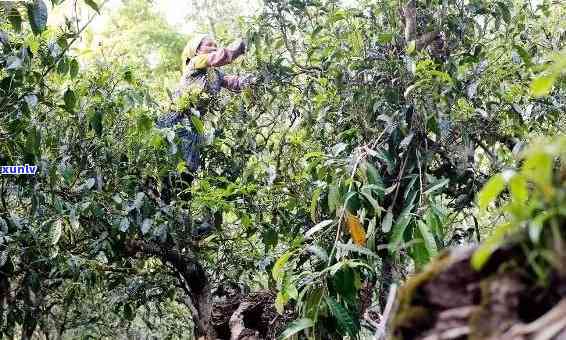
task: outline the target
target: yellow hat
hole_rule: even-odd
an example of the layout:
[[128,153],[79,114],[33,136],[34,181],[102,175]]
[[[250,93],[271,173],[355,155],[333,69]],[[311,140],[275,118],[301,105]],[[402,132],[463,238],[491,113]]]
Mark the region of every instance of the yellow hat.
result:
[[185,64],[188,59],[190,59],[197,55],[197,51],[204,38],[208,37],[205,35],[198,35],[193,38],[188,42],[183,51],[182,55],[182,59]]

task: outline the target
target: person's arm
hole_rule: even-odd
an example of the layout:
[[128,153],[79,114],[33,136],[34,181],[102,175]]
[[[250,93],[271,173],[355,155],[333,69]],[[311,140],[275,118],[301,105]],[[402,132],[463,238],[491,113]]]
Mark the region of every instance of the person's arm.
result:
[[240,41],[238,44],[233,47],[223,48],[219,48],[212,52],[198,55],[192,58],[189,64],[191,68],[196,69],[201,69],[209,67],[218,67],[226,65],[231,63],[245,52],[246,47],[244,42]]
[[225,75],[222,80],[221,86],[227,89],[234,91],[240,91],[247,87],[248,87],[256,82],[256,77],[249,75],[245,76]]

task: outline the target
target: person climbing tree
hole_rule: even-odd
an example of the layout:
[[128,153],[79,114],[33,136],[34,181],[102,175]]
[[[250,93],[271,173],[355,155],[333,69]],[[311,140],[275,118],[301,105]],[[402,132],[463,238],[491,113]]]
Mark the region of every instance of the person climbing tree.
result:
[[[256,79],[253,75],[242,76],[232,75],[225,75],[217,68],[229,64],[246,52],[246,44],[241,40],[226,48],[219,48],[215,40],[207,36],[199,36],[189,41],[182,53],[183,67],[183,74],[178,87],[173,96],[175,111],[166,114],[158,119],[157,124],[158,128],[175,128],[175,132],[180,142],[180,149],[187,170],[179,174],[168,175],[164,182],[164,187],[162,191],[162,198],[167,204],[171,199],[172,177],[182,180],[180,188],[187,188],[193,181],[195,172],[199,169],[201,161],[200,149],[206,138],[201,119],[211,110],[214,110],[218,95],[222,87],[237,92],[255,83]],[[188,195],[182,198],[191,198]]]

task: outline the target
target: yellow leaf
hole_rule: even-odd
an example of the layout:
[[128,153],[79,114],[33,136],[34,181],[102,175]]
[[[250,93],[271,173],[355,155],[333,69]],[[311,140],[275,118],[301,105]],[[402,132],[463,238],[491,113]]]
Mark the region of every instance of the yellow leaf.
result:
[[354,243],[361,246],[365,246],[366,242],[366,233],[364,228],[357,217],[351,213],[347,212],[346,221],[347,226]]

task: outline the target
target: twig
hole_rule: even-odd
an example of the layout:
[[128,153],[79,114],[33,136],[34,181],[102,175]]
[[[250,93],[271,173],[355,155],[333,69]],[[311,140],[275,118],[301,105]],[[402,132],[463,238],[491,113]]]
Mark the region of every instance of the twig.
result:
[[[344,204],[341,211],[339,220],[337,226],[337,230],[334,244],[332,249],[330,253],[329,252],[328,266],[330,266],[332,259],[341,235],[341,229],[342,223],[345,217],[346,211],[346,204]],[[353,167],[350,178],[350,183],[348,191],[351,191],[353,183],[353,179],[355,175],[357,169],[362,159],[365,159],[366,154],[362,153],[357,159]]]
[[302,70],[306,72],[311,71],[315,71],[322,72],[322,68],[315,66],[310,66],[302,65],[296,60],[294,47],[290,44],[284,24],[280,7],[278,7],[278,14],[277,19],[279,23],[282,36],[285,46],[289,53],[292,62],[298,67]]
[[[72,40],[68,43],[59,55],[55,62],[50,65],[46,69],[43,73],[41,79],[39,83],[42,83],[46,76],[54,69],[56,65],[63,57],[70,48],[79,38],[86,28],[91,24],[94,19],[98,14],[93,14],[87,21],[83,27],[75,33],[75,35]],[[109,1],[107,0],[100,5],[100,9],[101,8]]]
[[481,147],[490,159],[496,169],[501,169],[501,165],[497,158],[497,156],[480,140],[478,138],[472,137],[472,141],[474,142]]

